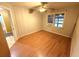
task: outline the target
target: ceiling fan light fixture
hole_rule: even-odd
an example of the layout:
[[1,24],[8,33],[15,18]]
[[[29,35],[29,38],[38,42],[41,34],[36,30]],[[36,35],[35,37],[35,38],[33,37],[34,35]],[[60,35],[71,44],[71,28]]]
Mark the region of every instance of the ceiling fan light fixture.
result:
[[46,10],[46,9],[42,7],[38,10],[41,12],[45,12]]

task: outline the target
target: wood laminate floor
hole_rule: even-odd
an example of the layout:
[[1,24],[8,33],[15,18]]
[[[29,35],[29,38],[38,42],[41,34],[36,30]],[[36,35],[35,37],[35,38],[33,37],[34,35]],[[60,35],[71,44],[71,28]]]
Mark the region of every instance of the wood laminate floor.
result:
[[71,39],[66,37],[65,37],[55,34],[45,31],[41,30],[41,31],[28,35],[21,38],[16,42],[10,50],[11,54],[11,56],[25,57],[29,57],[33,56],[38,57],[62,57],[60,56],[64,57],[65,55],[65,57],[70,55],[70,47]]

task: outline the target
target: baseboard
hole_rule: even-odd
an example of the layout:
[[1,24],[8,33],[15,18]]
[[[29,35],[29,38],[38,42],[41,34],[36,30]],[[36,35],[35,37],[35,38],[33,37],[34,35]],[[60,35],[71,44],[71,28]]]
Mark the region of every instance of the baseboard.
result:
[[71,37],[64,35],[54,32],[43,29],[39,29],[39,30],[28,33],[21,36],[17,38],[17,40],[27,35],[37,32],[41,30],[42,30],[53,33],[66,37],[71,38]]
[[17,40],[27,35],[37,32],[43,29],[39,29],[39,30],[28,33],[21,36],[17,38]]
[[57,34],[58,35],[59,35],[70,38],[72,37],[61,34],[54,32],[43,29],[45,31],[46,31]]

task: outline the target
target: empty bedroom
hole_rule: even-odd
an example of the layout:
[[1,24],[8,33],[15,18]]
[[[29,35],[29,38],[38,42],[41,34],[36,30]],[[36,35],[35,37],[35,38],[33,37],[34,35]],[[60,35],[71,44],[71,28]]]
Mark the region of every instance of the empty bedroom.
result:
[[78,28],[79,20],[79,2],[0,2],[0,56],[7,57],[7,56],[14,57],[68,57],[79,56],[79,39],[79,26]]

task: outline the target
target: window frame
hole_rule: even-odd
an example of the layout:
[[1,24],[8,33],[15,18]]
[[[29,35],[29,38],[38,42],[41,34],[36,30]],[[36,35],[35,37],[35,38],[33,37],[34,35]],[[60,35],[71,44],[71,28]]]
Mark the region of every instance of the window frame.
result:
[[[53,15],[48,15],[48,23],[53,23],[54,21],[53,22],[54,18],[54,15],[52,14]],[[50,17],[49,18],[49,16],[50,16]]]
[[[54,15],[54,19],[53,23],[55,27],[58,28],[63,28],[64,20],[65,16],[65,13],[56,13],[54,14],[52,15]],[[58,19],[57,23],[56,22],[56,14],[60,14],[64,14],[63,17],[63,21],[62,19],[63,23],[59,23],[60,20]],[[62,27],[59,27],[58,24],[62,24]],[[58,25],[56,27],[55,24],[56,24]]]

